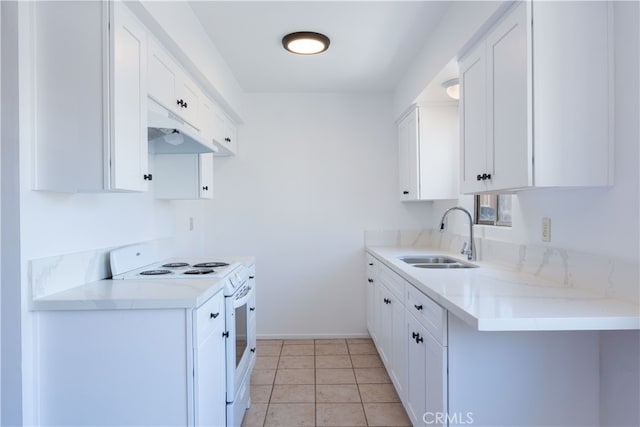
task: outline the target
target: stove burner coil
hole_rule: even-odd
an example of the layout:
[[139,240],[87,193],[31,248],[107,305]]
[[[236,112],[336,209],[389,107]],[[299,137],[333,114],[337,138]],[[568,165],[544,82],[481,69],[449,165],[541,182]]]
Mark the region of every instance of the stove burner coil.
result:
[[189,266],[189,264],[184,262],[173,262],[175,263],[171,263],[163,264],[162,267],[169,268],[177,268]]
[[214,273],[214,270],[212,269],[195,269],[193,270],[188,270],[184,272],[184,274],[195,275],[201,275]]
[[229,265],[228,263],[222,262],[203,262],[205,263],[194,264],[193,267],[203,267],[207,268],[224,267]]
[[138,274],[142,275],[160,275],[171,274],[171,272],[172,271],[159,269],[160,270],[149,270],[143,271]]

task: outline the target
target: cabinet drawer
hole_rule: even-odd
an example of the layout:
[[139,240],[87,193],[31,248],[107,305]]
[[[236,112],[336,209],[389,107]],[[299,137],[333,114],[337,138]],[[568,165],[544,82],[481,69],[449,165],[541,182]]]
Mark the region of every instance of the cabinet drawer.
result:
[[213,329],[221,322],[224,324],[224,297],[222,292],[219,292],[211,298],[196,310],[195,317],[195,321],[197,333],[197,341],[198,343],[208,336]]
[[407,285],[407,297],[406,304],[408,312],[412,314],[438,341],[442,345],[447,345],[447,311],[440,306],[413,286]]
[[406,281],[400,276],[387,267],[381,265],[378,274],[379,282],[383,284],[392,294],[394,294],[403,305],[405,304],[405,285]]

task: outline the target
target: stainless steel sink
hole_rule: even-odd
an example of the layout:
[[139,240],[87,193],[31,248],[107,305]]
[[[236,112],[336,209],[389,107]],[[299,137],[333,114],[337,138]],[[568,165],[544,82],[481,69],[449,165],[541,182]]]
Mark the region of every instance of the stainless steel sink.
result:
[[476,265],[459,260],[458,259],[446,256],[430,255],[426,255],[424,256],[403,256],[399,257],[400,260],[417,268],[449,269],[470,268],[476,268]]

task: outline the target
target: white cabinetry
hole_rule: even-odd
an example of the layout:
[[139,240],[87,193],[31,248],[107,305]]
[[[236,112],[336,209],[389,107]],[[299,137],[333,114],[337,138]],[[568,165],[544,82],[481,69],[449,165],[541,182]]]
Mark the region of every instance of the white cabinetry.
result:
[[453,199],[458,198],[458,134],[459,130],[458,119],[458,109],[456,104],[440,104],[437,105],[413,106],[398,123],[399,174],[400,196],[402,201]]
[[154,39],[150,37],[149,42],[149,90],[148,95],[163,106],[173,112],[197,130],[201,129],[200,105],[203,95],[197,85],[192,81],[178,64]]
[[197,373],[194,377],[195,399],[195,426],[209,426],[224,425],[226,414],[226,391],[224,386],[225,382],[225,339],[223,335],[225,331],[224,298],[221,291],[195,312],[195,335],[197,339],[197,346],[194,352],[194,366]]
[[405,396],[407,379],[406,347],[406,340],[403,333],[405,318],[404,294],[405,290],[405,281],[400,277],[384,266],[380,266],[378,273],[378,281],[376,289],[377,309],[376,315],[377,327],[377,345],[380,355],[398,394],[401,399]]
[[237,132],[236,127],[234,123],[224,112],[218,105],[214,104],[214,115],[213,119],[214,127],[214,133],[213,137],[216,142],[218,142],[221,149],[218,155],[234,155],[237,151],[237,140],[236,142]]
[[21,33],[27,48],[21,51],[20,74],[31,82],[30,89],[20,94],[26,105],[34,106],[31,115],[34,144],[34,189],[65,192],[143,191],[147,189],[148,170],[147,153],[147,31],[122,2],[51,2],[20,3],[21,13],[25,18],[21,22]]
[[218,104],[204,96],[203,95],[201,106],[201,112],[202,133],[207,141],[211,141],[220,149],[215,155],[220,156],[235,155],[237,150],[237,144],[236,137],[237,133],[235,124],[224,112]]
[[408,379],[406,405],[408,414],[414,425],[422,425],[426,422],[430,425],[446,426],[448,424],[436,418],[436,414],[447,414],[447,312],[441,307],[409,284],[407,290],[407,309],[405,335],[408,340]]
[[377,340],[377,335],[375,315],[376,309],[376,294],[378,261],[372,256],[370,254],[366,254],[366,271],[367,275],[366,294],[366,320],[367,328],[372,339],[375,341]]
[[163,199],[213,199],[213,164],[214,160],[213,153],[205,153],[201,154],[157,154],[153,156],[154,193],[156,198]]
[[224,328],[223,294],[219,292],[197,309],[91,310],[37,312],[36,320],[38,325],[36,362],[38,375],[37,399],[40,403],[37,416],[41,425],[71,426],[102,425],[147,426],[151,425],[216,426],[225,425],[225,380],[224,343],[221,336]]
[[[376,289],[378,293],[380,318],[376,319],[378,331],[375,343],[413,425],[481,425],[486,426],[501,425],[518,426],[554,424],[568,426],[597,425],[599,421],[599,331],[555,332],[526,331],[514,332],[480,332],[450,313],[415,286],[369,253],[366,258],[377,265]],[[403,323],[400,332],[395,329],[396,318],[391,316],[390,309],[399,300],[395,292],[402,287],[405,291],[403,302]],[[406,382],[402,388],[395,379],[398,365],[394,359],[396,348],[402,348]],[[392,301],[385,305],[384,298]]]
[[612,95],[611,5],[606,2],[521,2],[512,7],[477,45],[464,56],[460,63],[462,136],[462,192],[469,193],[514,190],[535,187],[604,186],[613,184]]

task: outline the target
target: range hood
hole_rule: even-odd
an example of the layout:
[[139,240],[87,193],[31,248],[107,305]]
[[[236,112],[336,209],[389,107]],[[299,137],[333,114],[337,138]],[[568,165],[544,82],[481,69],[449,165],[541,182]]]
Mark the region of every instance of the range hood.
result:
[[215,153],[220,150],[211,143],[207,143],[197,130],[184,121],[179,117],[152,99],[148,97],[148,130],[149,152],[155,154],[178,154],[201,153]]

